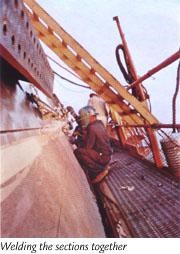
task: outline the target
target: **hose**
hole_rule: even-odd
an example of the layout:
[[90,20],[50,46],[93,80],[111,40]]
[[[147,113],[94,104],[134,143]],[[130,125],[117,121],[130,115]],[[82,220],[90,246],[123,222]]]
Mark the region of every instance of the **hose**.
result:
[[[124,78],[129,85],[135,81],[132,74],[131,75],[130,67],[128,63],[128,60],[126,56],[124,48],[122,44],[119,44],[116,48],[115,53],[117,62],[120,69],[124,77]],[[132,95],[133,95],[141,101],[142,100],[136,88],[137,87],[132,87]],[[148,99],[149,103],[150,113],[151,111],[151,105],[148,93],[144,86],[142,86],[143,88],[146,99]],[[123,53],[123,54],[127,68],[127,71],[125,68],[121,60],[120,53],[120,49]]]
[[[124,48],[122,44],[121,44],[117,46],[115,51],[116,57],[117,62],[120,69],[125,79],[128,84],[131,84],[134,80],[132,76],[129,71],[127,59],[125,53]],[[123,53],[124,57],[127,68],[127,71],[124,67],[120,57],[120,49]]]

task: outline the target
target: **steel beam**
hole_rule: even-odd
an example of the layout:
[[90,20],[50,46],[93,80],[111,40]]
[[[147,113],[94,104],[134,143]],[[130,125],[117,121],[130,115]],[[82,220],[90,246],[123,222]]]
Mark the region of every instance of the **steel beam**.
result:
[[[59,39],[59,45],[64,44],[64,50],[61,46],[61,51],[65,53],[64,61],[69,53],[74,53],[74,58],[69,58],[71,62],[75,60],[76,56],[77,68],[74,67],[73,69],[78,75],[80,70],[84,73],[83,66],[84,64],[89,70],[89,75],[85,74],[84,81],[87,82],[89,78],[93,81],[95,79],[99,76],[103,83],[107,83],[109,87],[108,86],[108,90],[115,90],[118,95],[122,98],[121,101],[125,104],[129,103],[141,116],[143,118],[147,120],[150,124],[158,122],[156,118],[150,113],[148,109],[143,106],[141,102],[140,102],[132,95],[100,64],[71,36],[52,18],[34,1],[30,0],[24,0],[24,3],[31,9],[34,14],[36,18],[33,18],[33,15],[31,15],[32,22],[34,26],[37,26],[37,22],[41,23],[40,22],[40,18],[47,26],[47,30],[51,31],[51,35],[49,31],[49,38],[50,42],[53,38]],[[55,46],[52,42],[47,45],[55,52]],[[91,85],[91,88],[98,93],[97,89]],[[90,72],[94,69],[94,73]],[[123,102],[124,99],[127,102]],[[43,41],[43,36],[41,38]],[[41,34],[41,30],[39,34]]]
[[51,97],[53,86],[54,75],[44,53],[41,45],[38,38],[36,36],[36,32],[31,24],[30,20],[27,14],[23,4],[21,1],[12,1],[0,0],[1,11],[0,12],[0,54],[5,60],[22,74],[28,81],[32,83],[42,91],[48,96]]
[[147,72],[147,73],[140,77],[138,79],[128,86],[128,90],[132,88],[133,87],[134,87],[143,81],[147,79],[153,75],[154,74],[158,72],[162,69],[166,67],[172,63],[180,58],[180,51],[178,51],[176,52],[169,57],[158,65]]

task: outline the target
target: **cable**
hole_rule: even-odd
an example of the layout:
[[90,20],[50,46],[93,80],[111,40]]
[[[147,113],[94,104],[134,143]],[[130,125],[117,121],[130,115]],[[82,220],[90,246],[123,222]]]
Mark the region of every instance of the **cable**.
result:
[[54,70],[53,73],[62,79],[72,84],[83,88],[90,89],[91,89],[91,88],[84,85],[82,85],[73,81],[72,81],[68,79],[63,76],[62,76],[56,72]]
[[[72,89],[73,88],[70,88],[63,84],[58,80],[55,81],[62,87],[60,88],[66,89],[68,92],[79,93],[77,94],[82,93],[86,92],[86,90],[81,91]],[[69,104],[68,100],[67,103]],[[63,100],[64,102],[64,99]]]
[[[173,123],[175,127],[176,121],[176,101],[179,89],[180,81],[180,62],[179,62],[177,70],[177,78],[175,91],[173,96],[172,105],[172,111]],[[176,130],[174,126],[173,128],[173,132],[174,134]]]
[[145,88],[143,84],[141,84],[141,85],[144,90],[144,92],[149,104],[149,111],[152,112],[152,107],[149,95],[146,88]]
[[4,130],[0,130],[0,134],[10,133],[15,132],[20,132],[24,131],[22,132],[26,131],[39,130],[45,128],[51,128],[49,127],[35,127],[33,128],[26,128],[22,129],[24,128],[20,129],[16,129]]
[[21,85],[19,81],[18,80],[17,84],[23,93],[24,92],[25,92]]
[[[81,80],[82,82],[82,79],[77,75],[72,72],[71,71],[60,64],[58,62],[48,55],[46,55],[47,57],[61,68],[65,70],[72,75],[77,78]],[[57,75],[62,79],[75,85],[80,86],[84,88],[90,89],[89,87],[82,85],[68,79],[63,76],[62,76],[56,72],[54,71],[52,72],[56,75]]]
[[55,60],[51,57],[47,55],[45,56],[48,58],[56,64],[61,68],[65,70],[77,78],[81,80],[82,80],[79,76],[75,74],[71,71],[65,67],[60,64]]

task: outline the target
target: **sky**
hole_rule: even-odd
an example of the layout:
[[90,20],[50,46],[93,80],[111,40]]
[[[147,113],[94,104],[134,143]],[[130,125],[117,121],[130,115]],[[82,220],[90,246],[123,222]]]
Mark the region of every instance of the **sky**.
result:
[[[118,16],[128,44],[138,75],[141,76],[177,51],[179,50],[180,34],[180,0],[80,0],[56,0],[52,1],[46,0],[38,0],[37,2],[72,36],[98,61],[119,80],[121,84],[127,85],[118,67],[115,56],[115,49],[117,45],[121,43],[117,27],[113,19],[114,16]],[[178,61],[172,64],[151,77],[143,83],[150,95],[153,113],[161,123],[172,123],[172,98],[175,90]],[[77,111],[87,104],[88,95],[91,91],[71,85],[55,76],[54,90],[65,106],[72,105]],[[81,81],[75,78],[62,69],[50,62],[53,69],[62,75],[76,82],[83,84]],[[54,58],[60,63],[66,66],[52,51],[45,47],[47,54]],[[180,108],[180,95],[178,95],[176,106],[177,108],[177,123],[180,123],[180,115],[178,111]]]

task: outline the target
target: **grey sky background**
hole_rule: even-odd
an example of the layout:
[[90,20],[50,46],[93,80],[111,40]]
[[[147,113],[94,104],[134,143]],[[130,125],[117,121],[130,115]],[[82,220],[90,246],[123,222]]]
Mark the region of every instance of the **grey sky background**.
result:
[[[121,42],[115,22],[112,20],[113,16],[118,16],[126,37],[131,54],[139,76],[142,75],[174,53],[179,49],[180,35],[180,0],[174,0],[107,0],[55,0],[53,1],[43,0],[36,1],[71,35],[95,58],[119,80],[123,85],[127,85],[118,67],[115,56],[115,48]],[[175,89],[178,61],[177,61],[153,76],[143,83],[150,95],[152,106],[152,112],[161,122],[168,123],[172,123],[172,99]],[[89,91],[69,84],[56,77],[54,89],[62,102],[66,105],[72,105],[77,110],[87,103]],[[79,83],[83,83],[52,63],[52,68],[56,70],[58,73]],[[178,95],[177,104],[177,122],[180,123],[180,95]],[[45,47],[47,54],[51,56],[63,64],[50,50]]]

